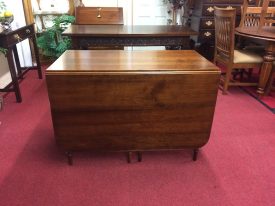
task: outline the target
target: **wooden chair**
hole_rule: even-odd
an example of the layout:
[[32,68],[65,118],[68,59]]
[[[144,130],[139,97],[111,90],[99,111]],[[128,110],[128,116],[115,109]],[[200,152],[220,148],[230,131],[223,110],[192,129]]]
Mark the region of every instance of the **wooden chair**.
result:
[[[262,10],[260,20],[260,24],[259,28],[260,30],[262,26],[270,25],[271,26],[275,26],[275,0],[264,0],[262,6]],[[266,94],[270,93],[271,90],[275,90],[275,86],[273,85],[275,78],[275,62],[273,62],[273,66],[272,73],[271,73],[267,87]],[[271,9],[272,9],[272,15],[268,15]]]
[[261,3],[257,2],[254,2],[254,4],[252,4],[251,5],[250,0],[244,0],[243,4],[241,8],[241,20],[239,26],[239,27],[248,26],[258,26],[259,24],[259,17],[261,12],[261,8],[259,11],[258,9],[255,15],[255,8],[260,8],[259,5]]
[[[245,0],[242,7],[242,14],[240,24],[239,26],[242,27],[259,27],[260,25],[263,26],[271,25],[273,23],[271,22],[269,22],[271,18],[275,16],[275,7],[269,7],[265,8],[261,6],[259,4],[255,6],[250,6],[248,0]],[[266,2],[265,0],[264,3]],[[264,15],[263,13],[264,10]],[[275,23],[275,21],[273,22],[274,23]]]
[[[275,0],[264,0],[262,6],[261,14],[260,18],[260,22],[259,29],[263,26],[269,25],[271,26],[275,24],[275,7],[272,7],[270,6],[275,4]],[[272,9],[273,9],[273,14],[271,15],[268,14],[270,13],[269,10]]]
[[123,8],[119,7],[76,7],[75,10],[76,24],[80,24],[105,25],[122,25],[124,24],[123,19]]
[[[244,1],[243,10],[243,15],[241,21],[240,26],[258,26],[260,31],[262,26],[274,26],[275,24],[275,0],[265,0],[261,2],[258,2],[258,7],[249,7],[247,4],[247,0]],[[273,62],[273,67],[269,80],[266,91],[266,94],[269,94],[271,90],[275,90],[274,82],[275,78],[275,62]],[[262,51],[261,47],[248,47],[249,50],[258,51]]]
[[[262,12],[262,6],[263,2],[259,1],[256,1],[254,5],[249,4],[250,0],[244,0],[244,2],[242,8],[242,12],[241,19],[239,27],[259,27],[260,25],[260,19]],[[259,40],[244,38],[239,36],[238,39],[239,43],[239,47],[245,48],[249,50],[253,50],[254,52],[258,51],[256,52],[264,53],[264,48],[263,41]],[[270,17],[275,16],[275,7],[269,7],[266,11],[265,17],[266,16]],[[270,25],[272,24],[265,24],[265,26]]]
[[235,30],[236,8],[219,8],[215,7],[214,17],[215,21],[215,44],[214,63],[217,65],[221,65],[225,66],[225,71],[222,76],[221,79],[223,94],[227,94],[228,86],[255,86],[259,83],[251,82],[238,81],[232,77],[232,72],[236,69],[242,69],[240,70],[255,68],[260,68],[263,60],[261,56],[249,51],[243,50],[234,50],[235,42]]

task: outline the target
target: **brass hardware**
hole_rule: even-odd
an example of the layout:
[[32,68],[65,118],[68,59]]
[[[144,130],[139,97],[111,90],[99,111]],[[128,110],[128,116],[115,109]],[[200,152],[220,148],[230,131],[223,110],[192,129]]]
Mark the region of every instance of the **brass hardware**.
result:
[[22,41],[22,39],[18,34],[14,34],[13,36],[18,42]]
[[210,32],[205,32],[204,35],[208,37],[212,35]]
[[103,8],[97,8],[98,13],[97,18],[101,18],[101,13],[100,13],[102,9]]
[[207,26],[210,26],[214,23],[212,21],[208,21],[205,23]]
[[211,13],[215,10],[214,9],[213,7],[208,7],[207,10],[208,11]]
[[28,29],[26,29],[26,33],[29,34],[32,32]]

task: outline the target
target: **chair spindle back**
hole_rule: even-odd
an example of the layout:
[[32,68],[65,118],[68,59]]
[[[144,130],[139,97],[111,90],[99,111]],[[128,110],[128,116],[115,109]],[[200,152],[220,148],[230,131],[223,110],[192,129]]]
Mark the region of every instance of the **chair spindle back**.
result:
[[234,36],[236,13],[236,9],[234,8],[219,8],[215,7],[214,20],[215,18],[215,45],[216,47],[215,52],[215,56],[218,56],[219,58],[224,60],[224,62],[232,62],[232,61],[234,57],[234,45],[235,43]]

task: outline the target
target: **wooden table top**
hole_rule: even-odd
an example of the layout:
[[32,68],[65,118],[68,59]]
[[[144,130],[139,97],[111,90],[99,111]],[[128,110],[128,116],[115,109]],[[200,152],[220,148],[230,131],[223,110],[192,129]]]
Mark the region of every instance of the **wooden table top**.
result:
[[239,35],[253,38],[265,40],[270,41],[275,41],[275,27],[273,26],[266,26],[259,30],[258,27],[237,27],[235,30],[237,35]]
[[68,50],[58,58],[46,71],[47,74],[61,74],[98,73],[119,73],[123,72],[144,73],[154,73],[159,72],[163,73],[192,72],[219,72],[219,69],[212,63],[193,50],[177,50],[143,51],[134,51],[112,50],[99,50],[95,51],[91,50]]
[[72,36],[107,36],[105,37],[112,36],[121,36],[119,37],[128,36],[134,37],[147,36],[184,36],[197,35],[197,32],[194,31],[190,28],[177,25],[136,25],[132,26],[122,25],[71,25],[62,33],[63,35]]

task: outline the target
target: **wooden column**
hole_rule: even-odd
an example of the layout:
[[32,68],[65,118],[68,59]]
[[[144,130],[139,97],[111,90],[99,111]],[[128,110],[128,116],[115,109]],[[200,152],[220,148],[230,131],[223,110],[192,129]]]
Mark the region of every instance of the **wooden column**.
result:
[[32,11],[32,7],[31,0],[23,0],[22,3],[23,1],[24,12],[27,25],[28,24],[34,23],[34,20]]

